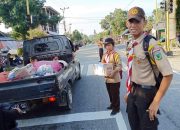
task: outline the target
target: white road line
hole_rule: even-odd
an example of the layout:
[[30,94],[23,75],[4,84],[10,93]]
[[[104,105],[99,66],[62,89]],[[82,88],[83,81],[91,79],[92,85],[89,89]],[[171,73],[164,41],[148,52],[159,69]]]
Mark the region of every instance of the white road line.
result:
[[81,65],[81,74],[82,74],[84,67],[84,65]]
[[127,130],[127,128],[125,122],[121,113],[118,113],[116,116],[116,120],[119,130]]
[[180,72],[173,70],[173,72],[179,75],[180,75]]
[[41,125],[55,124],[60,123],[67,123],[81,121],[90,121],[94,120],[109,119],[114,119],[115,117],[119,130],[127,130],[126,124],[125,123],[123,119],[123,117],[121,113],[118,113],[118,114],[114,116],[110,116],[110,112],[112,111],[101,111],[99,112],[93,112],[79,113],[64,115],[55,116],[45,117],[30,119],[24,120],[20,120],[18,121],[19,127],[29,127]]
[[86,73],[87,76],[94,75],[95,75],[93,69],[93,64],[89,64],[88,66],[87,75]]

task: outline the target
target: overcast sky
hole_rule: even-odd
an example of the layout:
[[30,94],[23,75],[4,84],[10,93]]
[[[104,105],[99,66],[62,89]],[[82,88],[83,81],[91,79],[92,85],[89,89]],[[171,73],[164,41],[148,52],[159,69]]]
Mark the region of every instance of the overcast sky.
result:
[[[66,22],[67,20],[66,26],[67,24],[67,30],[69,30],[69,24],[72,24],[72,31],[75,29],[77,29],[88,35],[93,34],[94,30],[95,30],[98,32],[102,31],[99,23],[101,20],[103,18],[111,12],[112,12],[116,9],[114,8],[120,8],[124,10],[127,10],[134,6],[138,6],[142,7],[145,11],[147,15],[151,15],[152,11],[155,7],[155,0],[45,0],[47,1],[45,5],[47,5],[51,6],[61,13],[62,15],[62,11],[59,9],[64,7],[68,7],[70,8],[65,11]],[[64,25],[60,24],[60,32],[63,33],[63,26]],[[161,0],[157,0],[159,6],[159,4]]]
[[[67,30],[69,30],[69,24],[71,24],[72,31],[76,29],[88,35],[93,34],[94,30],[96,30],[98,32],[102,31],[99,22],[100,24],[101,19],[103,18],[111,12],[112,12],[116,9],[114,8],[120,8],[124,10],[128,10],[130,8],[134,6],[138,6],[142,7],[145,11],[147,15],[151,15],[152,11],[155,7],[155,0],[46,0],[46,1],[45,5],[50,6],[51,6],[55,9],[62,14],[62,10],[61,12],[60,8],[68,7],[70,8],[65,11]],[[63,26],[61,21],[60,28],[60,33],[62,34],[64,31]],[[10,30],[4,30],[4,25],[0,25],[0,31],[4,31],[6,32]],[[159,6],[159,4],[161,0],[157,0]]]

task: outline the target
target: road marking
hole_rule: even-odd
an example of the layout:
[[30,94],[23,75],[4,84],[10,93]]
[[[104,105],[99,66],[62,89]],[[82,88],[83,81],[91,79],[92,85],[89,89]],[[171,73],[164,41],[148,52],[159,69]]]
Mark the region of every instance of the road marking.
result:
[[179,75],[180,75],[180,72],[173,70],[173,72]]
[[121,113],[121,112],[114,116],[110,116],[110,112],[112,111],[101,111],[99,112],[93,112],[79,113],[64,115],[53,116],[37,118],[30,119],[24,120],[18,120],[19,127],[29,127],[41,125],[45,125],[61,123],[67,123],[81,121],[90,121],[94,120],[109,119],[116,119],[116,120],[119,130],[127,130],[127,128],[125,122]]
[[88,66],[88,70],[86,75],[88,76],[92,75],[95,75],[93,69],[93,64],[89,64]]
[[84,65],[81,65],[81,74],[82,74],[84,67]]

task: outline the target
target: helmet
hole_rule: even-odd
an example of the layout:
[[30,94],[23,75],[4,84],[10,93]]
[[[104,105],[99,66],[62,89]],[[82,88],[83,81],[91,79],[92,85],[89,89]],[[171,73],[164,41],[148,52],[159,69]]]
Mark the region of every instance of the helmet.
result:
[[112,44],[114,46],[115,43],[113,39],[111,38],[106,38],[104,42],[104,46],[106,46],[108,44]]

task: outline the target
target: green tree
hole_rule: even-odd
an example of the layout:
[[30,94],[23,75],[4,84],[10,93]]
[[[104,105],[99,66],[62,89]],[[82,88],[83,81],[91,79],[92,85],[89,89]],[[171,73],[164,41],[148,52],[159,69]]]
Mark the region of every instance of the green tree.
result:
[[152,29],[153,27],[154,21],[153,16],[149,16],[147,19],[147,24],[145,28],[145,31],[148,31]]
[[26,38],[31,39],[33,39],[35,37],[40,37],[47,36],[47,35],[44,31],[39,28],[34,28],[36,29],[29,30],[28,32],[30,35]]
[[[0,16],[2,20],[8,27],[12,27],[15,35],[14,36],[18,35],[18,38],[26,39],[28,34],[29,27],[29,21],[26,20],[26,1],[24,0],[1,0],[0,3]],[[58,16],[55,16],[49,19],[48,18],[44,12],[43,14],[42,7],[44,6],[45,0],[29,0],[30,10],[30,12],[33,17],[33,22],[30,26],[32,29],[36,28],[39,24],[44,25],[45,25],[49,22],[52,23],[56,23],[61,20],[62,20],[62,17]]]
[[[153,10],[152,16],[153,18],[154,24],[155,22],[159,23],[160,22],[164,22],[165,20],[165,11],[161,10],[163,9],[158,8],[157,11],[157,19],[156,16],[156,10]],[[156,20],[157,20],[157,21],[156,22]]]
[[101,28],[107,31],[107,30],[112,31],[110,32],[114,34],[112,35],[118,35],[126,29],[127,12],[128,11],[124,11],[121,9],[115,9],[114,12],[109,14],[110,15],[105,16],[105,17],[102,21],[101,19],[100,25],[101,23]]
[[71,40],[74,42],[78,42],[82,40],[83,39],[82,35],[78,30],[74,30],[72,34],[72,36]]
[[[152,29],[153,27],[153,25],[155,25],[160,22],[165,22],[165,12],[162,10],[158,8],[157,11],[157,12],[156,14],[156,10],[153,10],[152,15],[147,17],[146,20],[147,18],[147,24],[145,28],[146,31],[148,31]],[[157,14],[157,16],[155,15]]]

